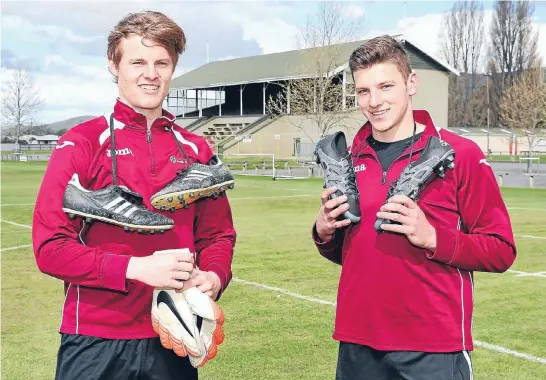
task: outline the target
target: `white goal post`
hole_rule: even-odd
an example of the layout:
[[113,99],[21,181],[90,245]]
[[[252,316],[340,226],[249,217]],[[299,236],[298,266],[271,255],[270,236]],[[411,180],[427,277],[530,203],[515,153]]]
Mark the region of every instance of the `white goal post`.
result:
[[236,154],[231,154],[217,154],[223,163],[228,166],[233,173],[240,175],[270,177],[274,180],[285,179],[306,179],[311,177],[311,168],[302,164],[297,163],[295,159],[293,160],[285,159],[279,160],[274,153],[262,153],[246,154],[242,153]]
[[533,161],[537,161],[536,162],[535,168],[537,173],[541,172],[540,171],[540,165],[541,157],[534,156],[530,157],[521,157],[520,155],[519,160],[520,163],[525,162],[530,162],[529,165],[532,171],[533,165]]
[[[275,154],[218,154],[223,163],[235,171],[242,171],[241,175],[270,176],[275,180]],[[271,174],[266,174],[270,171],[271,169]]]

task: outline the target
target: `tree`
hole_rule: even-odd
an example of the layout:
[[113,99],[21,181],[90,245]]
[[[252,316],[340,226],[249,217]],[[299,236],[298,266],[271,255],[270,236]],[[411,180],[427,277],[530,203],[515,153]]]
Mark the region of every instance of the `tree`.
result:
[[[522,72],[505,91],[500,106],[501,117],[508,123],[513,130],[518,131],[527,138],[530,157],[535,145],[545,138],[544,132],[546,128],[546,83],[544,82],[540,68],[533,68]],[[531,163],[529,160],[527,168],[530,172]]]
[[480,71],[483,64],[484,40],[484,19],[483,4],[474,1],[459,1],[454,3],[450,12],[444,16],[444,23],[446,27],[442,29],[439,36],[441,55],[447,62],[461,72],[460,76],[451,75],[449,86],[449,103],[448,120],[449,126],[455,127],[459,125],[470,125],[477,126],[483,116],[470,112],[470,108],[476,108],[476,99],[473,94],[478,85],[475,74]]
[[518,74],[529,68],[536,67],[538,56],[538,30],[534,31],[532,25],[532,19],[534,12],[534,6],[528,1],[496,1],[490,33],[489,61],[488,66],[491,76],[490,96],[492,119],[492,125],[498,125],[501,117],[500,107],[503,97],[504,90],[511,85]]
[[5,86],[2,101],[2,115],[4,119],[4,124],[15,126],[16,130],[16,150],[19,151],[19,140],[21,127],[34,120],[36,114],[44,103],[39,91],[35,86],[31,76],[28,72],[18,67],[13,73],[11,80]]
[[[297,68],[290,66],[286,69],[306,73],[299,79],[275,83],[281,88],[276,96],[270,98],[267,104],[268,113],[278,117],[286,115],[300,115],[300,118],[290,118],[293,125],[303,131],[312,142],[327,134],[331,129],[342,127],[343,122],[351,117],[352,110],[347,105],[347,96],[351,93],[352,89],[344,85],[344,75],[338,68],[346,63],[352,51],[347,51],[346,43],[358,40],[363,33],[364,23],[362,17],[352,17],[346,5],[333,2],[321,2],[316,14],[300,27],[300,31],[296,45],[300,50],[302,64]],[[309,122],[315,126],[315,130],[308,129]]]

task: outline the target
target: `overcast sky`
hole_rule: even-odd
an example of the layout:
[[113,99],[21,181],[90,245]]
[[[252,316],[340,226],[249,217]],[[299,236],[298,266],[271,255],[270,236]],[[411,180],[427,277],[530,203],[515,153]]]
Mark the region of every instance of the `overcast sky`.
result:
[[[39,123],[54,122],[81,115],[99,115],[108,112],[117,95],[117,87],[111,81],[106,58],[107,35],[119,19],[128,13],[147,9],[162,11],[181,25],[187,36],[187,51],[182,55],[174,77],[206,63],[206,44],[209,40],[210,61],[271,53],[294,49],[299,24],[316,11],[317,2],[308,1],[293,2],[283,1],[171,1],[167,2],[153,1],[61,1],[1,1],[1,57],[0,80],[10,79],[12,68],[19,62],[31,72],[46,101],[46,106],[39,116]],[[438,55],[438,38],[443,14],[451,8],[452,1],[427,2],[423,1],[390,2],[368,1],[350,1],[349,16],[364,16],[366,21],[364,37],[386,33],[403,33],[429,53]],[[540,31],[540,52],[546,62],[546,2],[536,2],[535,25]],[[484,2],[487,24],[491,17],[492,2]]]

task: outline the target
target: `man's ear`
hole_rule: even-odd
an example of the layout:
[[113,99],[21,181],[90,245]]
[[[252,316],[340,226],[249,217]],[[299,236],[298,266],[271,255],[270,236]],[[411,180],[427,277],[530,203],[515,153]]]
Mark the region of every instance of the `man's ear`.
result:
[[118,75],[118,69],[114,62],[111,60],[109,60],[109,69],[110,73],[116,77],[117,79]]
[[407,86],[409,95],[412,96],[416,94],[417,93],[418,85],[418,80],[417,75],[416,73],[412,71],[408,79]]

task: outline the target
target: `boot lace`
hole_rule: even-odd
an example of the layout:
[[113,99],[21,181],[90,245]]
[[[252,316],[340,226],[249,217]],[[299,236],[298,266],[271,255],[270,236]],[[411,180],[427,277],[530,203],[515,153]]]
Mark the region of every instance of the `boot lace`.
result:
[[347,194],[358,194],[358,190],[356,184],[356,178],[353,167],[350,160],[347,160],[347,158],[341,159],[341,163],[336,163],[335,167],[339,168],[335,173],[335,175],[331,176],[329,179],[330,184],[336,185],[340,185],[339,187],[343,188]]

